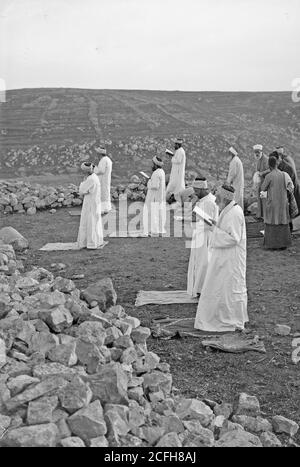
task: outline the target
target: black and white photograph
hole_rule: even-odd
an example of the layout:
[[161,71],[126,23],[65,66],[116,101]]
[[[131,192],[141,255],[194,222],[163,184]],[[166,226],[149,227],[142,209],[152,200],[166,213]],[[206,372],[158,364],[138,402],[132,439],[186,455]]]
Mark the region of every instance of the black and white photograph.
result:
[[99,463],[148,464],[152,462],[198,464],[204,461],[202,447],[300,447],[300,0],[0,0],[0,447],[101,447]]

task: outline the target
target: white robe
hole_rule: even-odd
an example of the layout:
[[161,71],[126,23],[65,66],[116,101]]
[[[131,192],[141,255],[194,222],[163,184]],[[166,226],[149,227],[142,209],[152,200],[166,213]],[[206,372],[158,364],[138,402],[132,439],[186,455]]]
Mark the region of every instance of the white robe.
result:
[[165,233],[166,213],[165,188],[165,173],[163,169],[159,168],[153,172],[151,177],[147,185],[147,193],[143,210],[143,231],[145,235],[150,233],[155,234]]
[[169,181],[167,188],[167,193],[170,194],[174,193],[175,194],[185,189],[185,173],[186,157],[184,149],[181,147],[175,151],[174,155],[171,160],[172,166]]
[[[201,292],[206,274],[209,260],[209,246],[212,233],[208,225],[198,216],[197,217],[196,225],[192,237],[191,248],[187,280],[187,293],[195,298]],[[219,208],[215,202],[215,196],[210,193],[209,194],[197,202],[195,206],[198,206],[213,220],[217,221]]]
[[101,216],[101,205],[100,194],[101,190],[98,176],[94,173],[86,177],[88,178],[79,185],[79,193],[84,196],[77,242],[79,248],[95,249],[103,244],[103,232]]
[[111,210],[111,196],[110,192],[111,188],[112,160],[107,156],[103,156],[100,160],[98,165],[95,169],[94,172],[98,175],[100,183],[101,189],[101,205],[102,213],[107,212]]
[[246,229],[244,215],[241,207],[233,201],[222,210],[217,225],[212,232],[211,243],[211,255],[199,302],[194,326],[197,329],[214,332],[233,331],[237,328],[244,329],[244,324],[248,321],[247,306],[246,267]]
[[240,205],[244,211],[244,204],[243,200],[244,194],[244,177],[243,164],[238,156],[234,156],[231,161],[229,166],[229,170],[227,178],[227,183],[233,186],[235,191],[234,199],[236,203]]

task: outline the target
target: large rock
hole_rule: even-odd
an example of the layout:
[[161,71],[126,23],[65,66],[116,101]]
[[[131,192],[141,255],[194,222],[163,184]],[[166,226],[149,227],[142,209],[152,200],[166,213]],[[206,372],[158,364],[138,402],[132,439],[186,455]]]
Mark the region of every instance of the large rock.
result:
[[78,437],[68,437],[61,440],[60,443],[62,447],[72,447],[70,448],[77,447],[85,447],[85,445],[82,439]]
[[52,422],[52,415],[54,411],[58,404],[58,400],[57,396],[45,396],[39,399],[29,402],[28,406],[27,415],[27,425],[34,425],[48,423]]
[[54,332],[59,333],[63,331],[71,326],[73,322],[73,318],[69,310],[62,305],[58,306],[58,307],[51,309],[47,312],[43,311],[39,313],[40,319],[44,320],[47,324]]
[[146,340],[150,337],[151,333],[150,329],[145,327],[140,326],[132,330],[131,337],[134,343],[138,344],[142,344],[146,342]]
[[8,388],[11,392],[11,396],[13,397],[28,387],[28,386],[39,383],[39,379],[37,378],[32,377],[28,375],[19,375],[19,376],[12,378],[7,382],[7,386]]
[[22,251],[28,249],[29,245],[29,244],[28,240],[23,237],[19,232],[9,225],[8,227],[3,227],[0,231],[0,240],[1,240],[6,244],[12,245],[15,251]]
[[6,409],[9,411],[13,411],[22,405],[33,400],[52,392],[57,391],[61,388],[65,386],[67,382],[64,378],[60,377],[51,377],[33,386],[26,389],[21,393],[15,396],[5,403]]
[[176,409],[177,415],[183,420],[198,420],[205,428],[209,425],[213,419],[214,415],[211,409],[203,402],[196,399],[182,399],[179,403]]
[[111,445],[119,445],[119,436],[125,436],[131,429],[128,418],[128,407],[121,405],[108,404],[109,408],[105,407],[105,419],[107,426],[107,437]]
[[183,444],[184,447],[213,447],[215,442],[213,432],[210,430],[206,428],[202,428],[202,431],[197,433],[190,432],[184,437]]
[[254,417],[249,416],[245,415],[236,415],[232,417],[232,421],[239,424],[243,426],[246,431],[250,431],[256,433],[258,433],[266,431],[270,431],[272,430],[272,426],[270,422],[268,420],[261,417],[260,416]]
[[90,447],[108,447],[108,443],[107,439],[103,436],[99,436],[101,437],[94,438],[90,440]]
[[53,287],[54,289],[64,293],[71,293],[76,287],[73,281],[69,279],[58,276],[57,276],[54,281]]
[[55,347],[48,351],[47,356],[47,358],[53,362],[57,362],[67,366],[72,366],[76,365],[77,361],[76,348],[76,342],[71,342],[73,343],[65,344],[61,344]]
[[91,403],[88,407],[81,409],[70,416],[67,422],[73,434],[80,437],[82,439],[87,443],[89,443],[89,440],[106,434],[107,430],[106,424],[104,419],[103,410],[100,401],[97,400]]
[[295,421],[289,419],[279,415],[272,417],[272,423],[274,432],[277,433],[285,433],[291,436],[293,436],[298,432],[299,426]]
[[177,433],[167,433],[162,437],[156,445],[156,447],[182,447],[182,444],[179,438]]
[[100,399],[101,403],[126,404],[127,406],[128,402],[127,390],[128,384],[128,378],[120,363],[113,362],[100,367],[98,373],[85,379],[88,381],[94,396],[92,397]]
[[143,377],[143,385],[146,392],[157,392],[161,390],[165,395],[170,394],[172,386],[172,378],[171,374],[165,374],[158,371],[153,371],[153,372],[145,374]]
[[282,444],[275,434],[267,431],[268,432],[264,432],[260,435],[260,439],[263,445],[263,447],[281,447],[282,445]]
[[[52,376],[59,376],[69,380],[77,374],[78,374],[77,367],[76,369],[68,367],[59,363],[53,362],[47,363],[42,363],[35,366],[34,367],[32,372],[33,376],[38,378],[44,380]],[[86,374],[82,369],[81,374]]]
[[87,321],[82,323],[81,323],[76,330],[76,336],[83,340],[83,341],[95,344],[98,346],[100,346],[104,345],[106,337],[106,333],[101,323],[95,322],[91,322]]
[[97,372],[99,367],[100,366],[106,363],[105,357],[97,346],[96,344],[88,342],[78,339],[76,346],[76,355],[80,364],[86,365],[85,366],[88,374],[93,374]]
[[60,403],[63,409],[64,409],[71,414],[79,410],[84,407],[88,406],[92,399],[92,392],[88,384],[83,382],[79,376],[75,376],[70,383],[66,385],[63,389],[59,391],[58,395]]
[[241,393],[235,403],[234,411],[235,415],[242,415],[257,416],[260,412],[260,405],[258,400],[256,396],[252,396],[245,393]]
[[262,443],[258,437],[248,432],[239,430],[233,430],[228,432],[221,436],[219,440],[215,443],[215,447],[262,447]]
[[117,299],[117,295],[114,289],[113,284],[110,278],[105,278],[91,285],[84,290],[83,289],[81,296],[90,306],[93,302],[97,302],[99,308],[103,311],[107,310],[110,307],[116,304]]
[[56,425],[52,423],[47,424],[41,424],[34,426],[28,426],[17,428],[7,432],[4,437],[0,441],[0,446],[15,447],[55,447],[57,443],[58,439],[58,429]]
[[50,333],[48,329],[47,331],[35,332],[30,339],[29,348],[31,352],[38,352],[44,355],[45,355],[59,344],[59,340],[57,336],[51,333]]

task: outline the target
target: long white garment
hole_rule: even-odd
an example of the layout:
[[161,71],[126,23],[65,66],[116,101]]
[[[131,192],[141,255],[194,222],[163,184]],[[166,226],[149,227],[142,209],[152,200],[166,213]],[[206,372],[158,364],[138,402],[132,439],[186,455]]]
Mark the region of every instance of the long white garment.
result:
[[244,175],[243,164],[238,156],[234,156],[231,161],[229,166],[229,170],[227,178],[227,183],[233,186],[235,190],[235,195],[234,199],[236,203],[240,205],[244,211],[244,205],[243,201],[244,193]]
[[111,210],[111,193],[110,195],[111,186],[112,161],[108,156],[103,156],[100,160],[98,165],[94,171],[98,175],[100,183],[101,189],[101,206],[102,212],[107,212]]
[[172,165],[169,182],[167,188],[167,193],[173,193],[175,194],[185,189],[185,173],[186,157],[184,149],[181,147],[176,150],[173,157],[171,161]]
[[[197,217],[196,225],[193,231],[187,279],[187,293],[194,297],[201,293],[208,266],[209,258],[209,246],[212,233],[207,224],[198,216]],[[215,196],[210,193],[209,194],[197,202],[195,206],[198,206],[213,220],[217,221],[219,209],[215,201]]]
[[101,216],[101,205],[100,194],[101,190],[98,176],[94,173],[86,177],[88,178],[79,185],[79,193],[84,196],[81,214],[80,223],[77,241],[79,248],[86,248],[93,249],[97,248],[103,244],[103,230]]
[[246,267],[246,229],[244,215],[241,207],[233,201],[225,207],[221,213],[216,227],[214,228],[211,239],[211,255],[199,302],[194,326],[198,329],[211,332],[233,331],[237,328],[244,328],[244,324],[248,321],[247,306]]
[[147,185],[147,193],[143,210],[143,230],[145,234],[151,233],[156,234],[165,233],[166,213],[165,188],[165,173],[163,169],[159,168],[153,172],[151,177]]

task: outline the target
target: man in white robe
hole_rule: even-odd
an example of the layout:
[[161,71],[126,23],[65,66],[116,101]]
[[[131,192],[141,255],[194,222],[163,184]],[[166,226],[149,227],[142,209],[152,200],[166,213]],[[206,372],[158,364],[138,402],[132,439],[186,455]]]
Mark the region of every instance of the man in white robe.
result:
[[147,193],[143,210],[143,231],[144,235],[157,235],[166,233],[165,227],[166,221],[166,212],[165,189],[165,173],[163,169],[163,163],[161,159],[155,156],[152,160],[153,162],[151,178],[149,180],[147,186]]
[[243,202],[244,194],[244,175],[243,164],[238,156],[238,152],[231,146],[228,151],[231,159],[229,166],[229,170],[227,178],[227,184],[233,186],[235,190],[235,195],[234,199],[236,203],[240,205],[244,211],[244,200]]
[[101,215],[101,203],[100,194],[101,190],[98,176],[94,172],[94,165],[90,163],[83,163],[81,167],[82,169],[87,175],[86,179],[79,185],[79,194],[84,196],[81,214],[80,223],[77,241],[79,248],[96,249],[100,247],[104,243],[103,238],[103,231]]
[[172,156],[171,162],[172,166],[170,175],[169,180],[166,191],[166,196],[167,200],[173,193],[175,195],[181,191],[185,189],[185,173],[186,157],[184,149],[182,147],[183,140],[178,138],[175,142],[175,151],[174,155],[171,151],[166,150],[166,154]]
[[95,145],[95,149],[96,153],[100,155],[100,160],[98,164],[95,168],[95,172],[99,178],[101,189],[101,209],[103,214],[108,212],[112,210],[111,203],[111,192],[110,194],[111,185],[112,161],[108,155],[106,149],[100,146]]
[[[201,218],[197,214],[193,213],[196,218],[195,227],[193,231],[192,238],[187,280],[187,293],[193,297],[196,297],[201,294],[202,289],[207,270],[209,259],[209,245],[212,232],[208,224]],[[216,222],[218,217],[218,207],[215,201],[216,197],[209,192],[206,179],[198,177],[193,183],[193,187],[198,199],[196,206],[200,207],[208,216]]]
[[242,209],[234,200],[234,188],[224,184],[217,193],[217,200],[220,210],[220,215],[216,225],[213,229],[211,241],[211,255],[197,310],[194,327],[199,330],[216,332],[233,331],[237,329],[244,329],[244,325],[248,321],[247,306],[246,267],[246,229],[244,215]]

